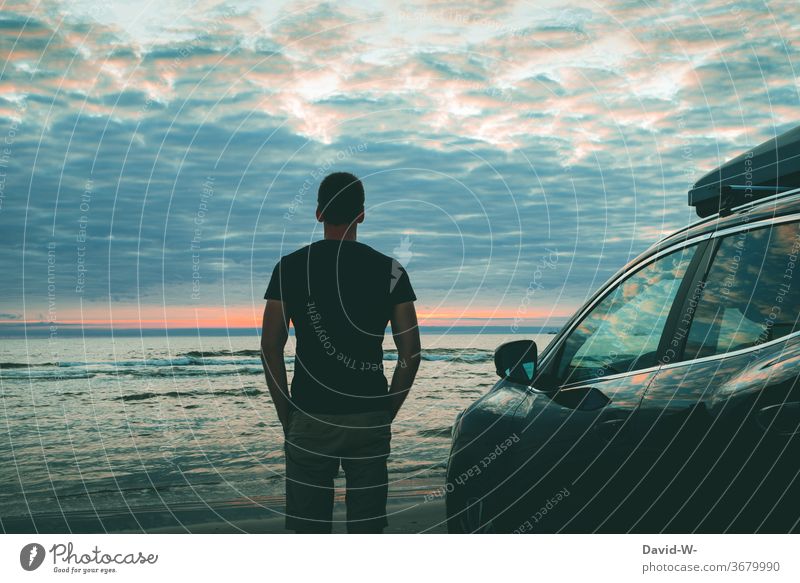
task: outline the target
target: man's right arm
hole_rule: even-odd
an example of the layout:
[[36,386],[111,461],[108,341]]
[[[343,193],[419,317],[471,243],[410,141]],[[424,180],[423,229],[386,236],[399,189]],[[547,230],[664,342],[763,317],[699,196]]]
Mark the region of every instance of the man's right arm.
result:
[[261,355],[266,377],[267,385],[280,422],[285,432],[288,428],[288,422],[291,409],[286,368],[284,360],[284,348],[288,338],[289,318],[283,302],[269,298],[266,304],[262,324]]
[[391,325],[394,342],[397,348],[398,356],[398,362],[393,374],[389,394],[390,392],[392,420],[396,417],[414,381],[420,363],[421,349],[419,330],[415,308],[413,301],[410,301],[394,305],[391,318]]

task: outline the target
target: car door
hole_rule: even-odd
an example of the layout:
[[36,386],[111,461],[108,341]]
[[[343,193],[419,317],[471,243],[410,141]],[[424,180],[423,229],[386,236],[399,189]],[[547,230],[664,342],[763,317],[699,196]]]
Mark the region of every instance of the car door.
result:
[[533,387],[514,415],[521,439],[514,451],[514,473],[505,524],[507,530],[590,532],[596,530],[615,530],[620,513],[624,513],[626,466],[628,456],[637,439],[633,419],[646,388],[654,377],[659,365],[659,349],[668,317],[676,300],[684,296],[687,283],[697,266],[704,243],[684,244],[653,255],[615,280],[585,308],[543,358]]
[[800,388],[797,381],[800,362],[798,315],[800,308],[800,225],[796,216],[742,227],[717,235],[708,249],[706,265],[700,270],[669,332],[672,362],[666,361],[646,390],[637,420],[641,428],[640,461],[644,476],[636,488],[636,529],[652,532],[789,532],[800,520],[797,502],[800,461],[797,432],[800,427]]

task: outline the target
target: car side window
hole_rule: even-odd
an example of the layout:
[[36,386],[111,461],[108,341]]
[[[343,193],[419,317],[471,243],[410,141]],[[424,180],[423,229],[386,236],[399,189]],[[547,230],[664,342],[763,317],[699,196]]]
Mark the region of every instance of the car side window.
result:
[[619,284],[586,315],[578,326],[570,332],[563,345],[555,373],[560,385],[651,367],[657,365],[657,350],[667,318],[697,246],[692,244],[662,257],[641,268]]
[[684,359],[688,360],[725,353],[758,345],[789,334],[799,329],[798,316],[800,309],[800,265],[797,260],[800,249],[800,223],[787,223],[779,225],[731,234],[722,239],[702,288],[687,338]]

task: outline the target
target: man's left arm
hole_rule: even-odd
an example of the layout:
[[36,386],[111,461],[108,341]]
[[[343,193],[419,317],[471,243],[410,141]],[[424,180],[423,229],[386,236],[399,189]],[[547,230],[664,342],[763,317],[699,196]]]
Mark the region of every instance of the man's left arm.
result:
[[285,432],[287,431],[291,405],[289,398],[288,382],[284,356],[284,350],[288,337],[289,318],[283,302],[273,299],[268,299],[265,307],[262,324],[261,351],[262,362],[264,366],[267,385],[278,415],[279,420]]

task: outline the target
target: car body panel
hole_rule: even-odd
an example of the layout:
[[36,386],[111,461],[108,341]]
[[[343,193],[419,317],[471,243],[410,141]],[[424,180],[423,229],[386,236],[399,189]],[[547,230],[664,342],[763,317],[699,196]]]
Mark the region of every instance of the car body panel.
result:
[[[509,481],[516,480],[517,484],[508,500],[503,523],[496,528],[503,531],[528,530],[532,532],[550,531],[583,532],[596,529],[608,514],[608,508],[619,492],[615,485],[625,476],[625,461],[640,438],[636,430],[642,425],[635,422],[644,393],[657,372],[651,371],[598,379],[551,393],[532,393],[515,411],[515,422],[519,427],[522,438],[513,451],[513,473]],[[578,399],[565,398],[564,394],[585,389],[596,391],[608,399],[608,403],[598,408],[584,408]],[[568,494],[558,507],[542,512],[548,501],[562,491]],[[535,480],[518,478],[535,475]]]
[[[475,516],[483,513],[482,495],[473,493],[494,492],[495,476],[507,474],[510,456],[504,456],[508,448],[503,446],[510,440],[512,444],[520,439],[515,435],[514,412],[529,392],[527,387],[502,378],[488,393],[479,399],[459,415],[454,425],[452,446],[448,460],[445,489],[448,512],[448,527],[451,532],[465,532],[468,524],[475,524],[481,521]],[[457,495],[470,491],[469,499],[462,499]],[[499,446],[502,450],[500,454],[495,453]]]
[[[787,532],[797,528],[797,500],[800,490],[797,478],[800,441],[799,435],[783,435],[769,427],[761,411],[783,410],[781,406],[800,402],[798,375],[800,368],[800,336],[796,333],[765,345],[713,358],[695,360],[662,367],[644,397],[638,422],[642,425],[641,459],[646,477],[638,487],[641,492],[658,492],[637,508],[637,528],[646,530],[654,525],[671,532]],[[791,423],[796,430],[800,429],[800,407],[787,411],[781,427]],[[784,511],[787,504],[793,506],[794,512]]]

